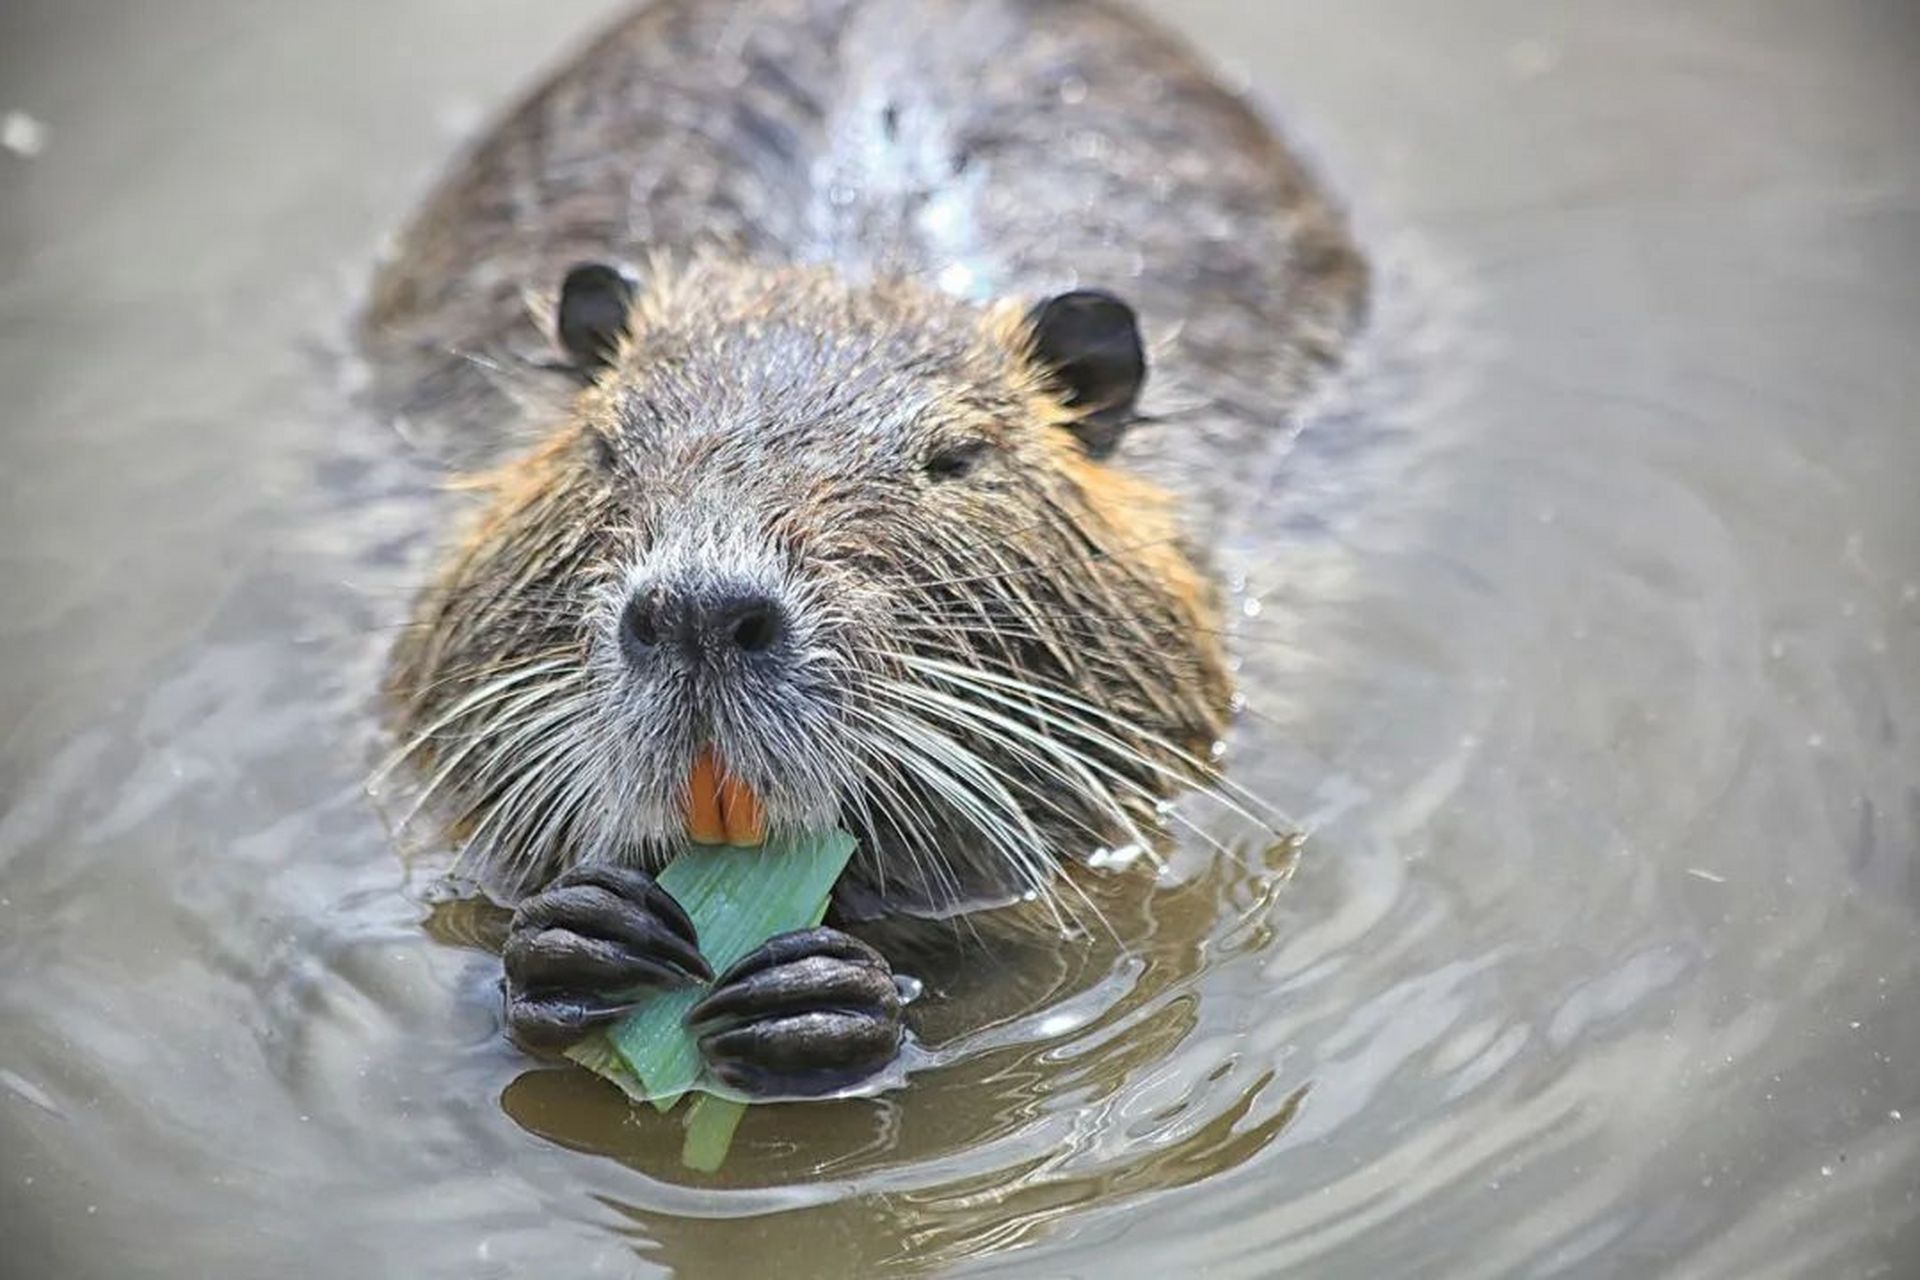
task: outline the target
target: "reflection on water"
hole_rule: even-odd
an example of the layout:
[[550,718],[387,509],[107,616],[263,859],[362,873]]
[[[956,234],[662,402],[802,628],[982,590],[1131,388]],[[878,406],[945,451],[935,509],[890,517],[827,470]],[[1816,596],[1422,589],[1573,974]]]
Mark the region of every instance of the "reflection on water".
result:
[[0,1231],[21,1274],[140,1275],[893,1274],[1898,1274],[1920,1253],[1916,838],[1920,836],[1920,509],[1912,502],[1920,324],[1920,32],[1902,5],[1460,3],[1258,7],[1203,0],[1159,6],[1289,110],[1355,201],[1385,268],[1380,318],[1352,378],[1327,396],[1297,453],[1252,461],[1231,546],[1245,703],[1229,749],[1233,776],[1297,817],[1310,835],[1297,851],[1201,807],[1163,877],[1144,866],[1083,881],[1104,924],[1071,939],[1018,933],[939,971],[912,1086],[881,1097],[753,1110],[716,1178],[679,1168],[677,1120],[631,1109],[594,1079],[529,1063],[500,1041],[489,907],[440,901],[429,875],[404,868],[361,785],[377,755],[370,696],[423,552],[438,470],[357,409],[337,338],[372,253],[463,128],[607,10],[596,1],[422,0],[405,7],[27,2],[0,11],[0,116],[41,122],[37,148],[0,151],[0,386],[6,387],[0,708]]

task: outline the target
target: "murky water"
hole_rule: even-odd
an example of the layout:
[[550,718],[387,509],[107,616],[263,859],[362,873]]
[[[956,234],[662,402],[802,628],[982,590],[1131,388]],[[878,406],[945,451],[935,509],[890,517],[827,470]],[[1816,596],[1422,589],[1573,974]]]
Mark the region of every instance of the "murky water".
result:
[[1091,882],[1113,935],[1002,951],[949,978],[925,1028],[930,1068],[886,1098],[754,1111],[718,1180],[679,1170],[675,1130],[576,1074],[532,1067],[500,1042],[486,912],[442,903],[402,864],[360,785],[379,748],[368,714],[382,650],[417,576],[437,472],[353,406],[341,335],[375,250],[465,129],[609,11],[599,0],[427,0],[262,6],[212,0],[11,0],[1,15],[0,203],[0,583],[0,1269],[11,1275],[883,1275],[928,1269],[1022,1275],[1920,1275],[1920,420],[1920,14],[1901,0],[1579,4],[1572,0],[1157,5],[1282,109],[1345,193],[1385,271],[1379,326],[1259,517],[1235,543],[1247,707],[1232,745],[1233,776],[1296,813],[1312,835],[1295,857],[1197,809],[1224,855],[1195,840],[1151,894],[1134,874]]

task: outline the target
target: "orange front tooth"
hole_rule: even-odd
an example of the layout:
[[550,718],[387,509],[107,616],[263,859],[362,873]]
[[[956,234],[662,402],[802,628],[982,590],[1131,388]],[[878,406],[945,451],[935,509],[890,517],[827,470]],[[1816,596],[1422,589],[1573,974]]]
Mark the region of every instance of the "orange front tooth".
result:
[[730,775],[723,777],[720,784],[719,803],[724,820],[726,841],[731,845],[744,847],[761,845],[765,838],[765,820],[763,807],[752,789],[744,782]]
[[723,817],[720,770],[712,748],[704,748],[696,759],[689,777],[686,820],[688,836],[694,843],[710,845],[727,842],[729,832]]

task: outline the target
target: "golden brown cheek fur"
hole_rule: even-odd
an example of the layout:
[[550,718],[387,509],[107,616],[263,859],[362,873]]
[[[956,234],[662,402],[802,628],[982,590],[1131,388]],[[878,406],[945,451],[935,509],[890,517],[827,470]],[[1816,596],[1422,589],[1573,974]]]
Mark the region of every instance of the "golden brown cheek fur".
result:
[[1142,612],[1166,616],[1191,654],[1189,662],[1166,654],[1178,671],[1167,693],[1191,722],[1179,746],[1203,761],[1229,721],[1230,688],[1219,586],[1199,567],[1172,495],[1145,478],[1089,458],[1070,429],[1077,415],[1047,389],[1044,373],[1032,364],[1026,302],[1006,301],[989,309],[982,326],[991,343],[1020,357],[1013,392],[1021,401],[1044,467],[1058,479],[1086,536],[1123,572],[1125,590],[1143,595]]
[[[484,732],[498,706],[476,705],[463,715],[460,709],[482,686],[563,654],[576,666],[584,645],[578,599],[591,584],[586,570],[594,550],[594,527],[606,501],[581,465],[581,430],[571,426],[555,432],[517,460],[455,482],[455,490],[484,497],[485,505],[469,517],[463,534],[441,553],[438,570],[414,603],[412,618],[392,650],[385,688],[393,723],[420,777],[432,777],[441,762]],[[461,837],[479,816],[473,792],[503,786],[507,779],[489,778],[480,763],[486,749],[477,746],[463,757],[476,762],[470,776],[455,779],[442,798],[448,834]]]
[[[1173,499],[1148,479],[1089,458],[1072,428],[1076,419],[1032,362],[1023,306],[999,306],[983,315],[900,284],[857,291],[815,271],[761,276],[708,263],[697,283],[661,278],[637,306],[634,332],[607,373],[575,399],[568,421],[515,461],[460,484],[486,502],[445,557],[394,654],[388,688],[415,765],[440,793],[431,812],[486,859],[520,856],[503,842],[532,830],[545,845],[515,869],[527,878],[624,838],[616,825],[553,823],[525,789],[544,744],[515,733],[545,713],[541,698],[583,708],[572,730],[579,758],[607,757],[610,743],[636,744],[674,718],[607,667],[606,600],[630,591],[636,559],[690,518],[760,528],[795,581],[811,583],[813,620],[835,617],[836,689],[814,695],[816,708],[862,703],[866,681],[933,679],[935,697],[970,696],[989,715],[1020,718],[1008,681],[1028,683],[1040,709],[1024,727],[1102,758],[1034,795],[1033,817],[1057,857],[1153,822],[1153,798],[1211,778],[1208,749],[1225,727],[1229,694],[1218,594],[1186,541]],[[733,387],[738,404],[719,402],[704,368],[678,388],[664,383],[689,352],[736,351],[778,329],[765,310],[768,292],[780,292],[816,333],[914,335],[913,363],[888,364],[884,389],[844,421],[869,425],[911,402],[894,434],[848,437],[857,427],[811,427],[799,411],[776,419],[796,434],[769,442],[761,424],[766,402]],[[977,484],[932,485],[918,476],[928,446],[966,437],[993,440],[997,457]],[[946,857],[963,883],[992,885],[1000,853],[953,825],[905,855]],[[943,727],[1016,788],[1044,748],[998,743],[981,720]],[[588,809],[603,815],[634,802],[633,775],[615,770]],[[910,661],[915,656],[981,672],[974,690]],[[762,376],[775,391],[795,376],[784,348],[773,348]],[[636,416],[636,407],[695,415],[685,428]],[[1114,780],[1109,793],[1078,795],[1070,778]],[[535,673],[497,698],[489,691],[525,671]],[[622,700],[646,725],[611,713]],[[904,851],[872,847],[866,856],[886,860]],[[855,651],[895,655],[877,666]],[[817,385],[839,387],[830,369]]]
[[[451,487],[462,492],[485,495],[486,505],[470,519],[464,536],[442,554],[441,566],[415,604],[413,624],[395,647],[387,687],[404,714],[424,709],[423,703],[443,700],[448,692],[434,688],[450,660],[459,663],[458,651],[473,638],[481,624],[514,607],[520,594],[515,588],[541,573],[540,558],[532,555],[541,524],[568,517],[564,494],[579,445],[578,429],[557,431],[527,454],[496,469],[460,479]],[[497,657],[504,662],[515,655],[502,653]]]
[[1191,691],[1185,700],[1200,716],[1192,735],[1181,746],[1204,760],[1211,745],[1226,728],[1231,687],[1223,641],[1223,622],[1218,585],[1198,568],[1188,552],[1170,496],[1148,481],[1090,460],[1073,447],[1055,443],[1059,466],[1065,479],[1083,495],[1087,507],[1107,529],[1116,558],[1135,562],[1140,568],[1139,580],[1153,583],[1166,609],[1192,647]]
[[1082,497],[1089,534],[1123,570],[1126,592],[1139,598],[1139,614],[1167,621],[1168,650],[1149,655],[1165,669],[1167,703],[1183,732],[1179,746],[1202,761],[1225,728],[1231,694],[1217,585],[1194,563],[1169,494],[1147,480],[1088,459],[1073,444],[1052,442],[1061,478]]

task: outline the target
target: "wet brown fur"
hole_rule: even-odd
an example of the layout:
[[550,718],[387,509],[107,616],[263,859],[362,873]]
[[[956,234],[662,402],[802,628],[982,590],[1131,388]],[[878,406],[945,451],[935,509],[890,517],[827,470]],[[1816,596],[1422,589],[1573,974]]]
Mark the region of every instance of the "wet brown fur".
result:
[[[590,604],[650,542],[661,496],[726,474],[800,572],[824,577],[847,620],[848,696],[858,699],[867,674],[913,679],[891,655],[923,653],[1058,691],[1116,718],[1090,725],[1152,761],[1109,759],[1133,784],[1112,797],[1129,821],[1151,828],[1153,801],[1187,778],[1225,724],[1227,692],[1216,592],[1182,536],[1170,497],[1151,482],[1088,458],[1071,429],[1076,417],[1032,360],[1027,330],[1003,308],[973,308],[903,280],[852,288],[823,268],[770,270],[708,259],[683,272],[662,272],[634,304],[631,336],[605,375],[577,395],[571,414],[522,457],[461,483],[484,503],[421,602],[417,623],[396,648],[391,680],[402,732],[421,737],[416,764],[430,777],[451,745],[502,732],[484,707],[432,730],[465,697],[518,662],[549,655],[590,670],[599,616]],[[908,334],[925,400],[905,423],[856,443],[820,439],[790,423],[782,446],[822,454],[812,471],[774,476],[771,496],[749,472],[764,464],[751,425],[733,419],[701,430],[635,428],[636,407],[663,395],[660,367],[692,353],[753,344],[796,322],[827,344],[875,344],[870,356],[895,358],[891,337]],[[993,853],[950,830],[942,848],[906,852],[894,847],[922,833],[872,830],[863,858],[875,893],[925,905],[990,884],[996,897],[1035,887],[987,864]],[[1034,790],[1032,818],[1068,854],[1124,837],[1114,806]],[[991,440],[993,474],[976,483],[928,484],[916,468],[929,447],[962,437]],[[513,780],[474,770],[454,783],[442,809],[455,831],[471,834]],[[585,850],[581,826],[566,826],[510,880],[535,884]],[[955,734],[1006,777],[1032,772],[982,732]],[[744,757],[737,765],[790,822],[818,816],[778,808],[780,775]],[[627,856],[658,856],[664,843],[612,836]],[[914,882],[886,858],[947,864]],[[925,617],[951,621],[928,635],[910,629]],[[487,744],[468,754],[501,759],[505,747]],[[483,848],[484,863],[510,860]]]
[[[377,290],[368,330],[384,374],[466,421],[480,416],[464,354],[511,340],[523,366],[553,358],[510,333],[574,260],[604,254],[641,275],[628,337],[608,370],[551,410],[533,409],[537,443],[460,483],[482,505],[446,553],[394,655],[388,686],[409,757],[430,788],[424,808],[468,848],[475,870],[511,897],[583,857],[659,862],[671,851],[676,788],[709,738],[766,800],[774,825],[842,820],[863,837],[841,914],[927,913],[1047,891],[1045,871],[969,828],[970,817],[853,731],[906,699],[956,744],[999,777],[1053,860],[1155,831],[1159,800],[1187,785],[1212,785],[1207,749],[1226,726],[1229,692],[1219,596],[1199,543],[1209,476],[1280,425],[1315,371],[1334,361],[1364,302],[1365,271],[1335,212],[1271,135],[1176,45],[1103,0],[934,0],[913,15],[953,12],[976,39],[894,54],[894,0],[770,0],[749,20],[725,4],[669,0],[626,22],[521,109],[431,204]],[[1028,205],[981,205],[979,231],[1003,242],[1009,288],[991,302],[959,298],[927,281],[930,252],[869,194],[810,230],[779,215],[814,150],[840,145],[826,124],[834,74],[859,78],[865,57],[933,63],[903,76],[906,121],[976,139],[1000,124],[989,176]],[[751,703],[640,701],[616,673],[608,639],[631,576],[694,536],[806,602],[819,676],[768,724]],[[1183,421],[1131,435],[1113,460],[1091,458],[1074,434],[1075,413],[1032,357],[1027,308],[1063,277],[1034,247],[1060,239],[1071,266],[1098,273],[1125,261],[1125,239],[1075,219],[1104,205],[1160,257],[1125,292],[1141,309],[1157,384]],[[1100,128],[1126,128],[1128,93],[1157,95],[1131,119],[1154,126],[1101,163],[1043,154],[1058,139],[1003,114],[1070,67]],[[754,108],[719,112],[719,133],[674,133],[729,76],[694,66],[734,34]],[[980,477],[935,485],[922,465],[941,446],[972,437],[992,446]],[[1138,176],[1157,162],[1174,179],[1170,207],[1208,234],[1206,257],[1143,195]],[[919,665],[932,658],[988,680],[970,692]],[[562,131],[607,126],[640,111],[597,151]],[[636,248],[618,232],[622,204],[653,236]],[[1024,733],[1067,744],[1090,759],[1092,775],[1066,760]],[[1210,170],[1195,170],[1171,139],[1214,150]],[[683,49],[688,73],[632,77]],[[642,96],[578,114],[613,88]],[[979,101],[940,99],[964,82]]]

